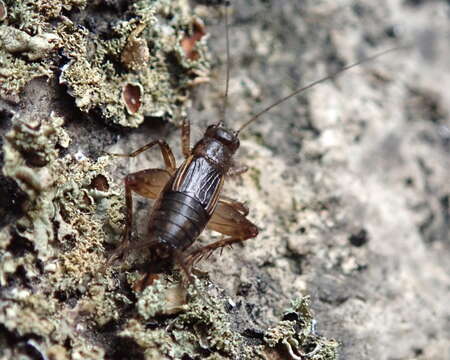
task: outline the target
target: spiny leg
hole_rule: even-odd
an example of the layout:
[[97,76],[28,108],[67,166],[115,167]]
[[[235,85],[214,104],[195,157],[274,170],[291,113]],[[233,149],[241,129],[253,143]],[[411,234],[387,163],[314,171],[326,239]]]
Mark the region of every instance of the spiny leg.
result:
[[170,178],[170,174],[167,170],[161,169],[148,169],[127,175],[124,180],[125,186],[126,216],[125,231],[121,245],[116,249],[109,259],[107,264],[110,264],[120,257],[122,257],[130,249],[131,239],[131,232],[133,220],[133,209],[132,192],[136,192],[142,196],[152,199],[156,199]]
[[220,199],[216,208],[207,226],[210,229],[229,236],[194,251],[188,256],[187,263],[190,267],[206,256],[210,256],[215,250],[227,246],[231,246],[236,243],[242,242],[249,239],[256,237],[258,233],[258,228],[251,222],[247,219],[243,212],[247,211],[245,205],[236,201],[226,198],[228,199]]
[[182,151],[185,158],[187,158],[191,155],[190,142],[190,123],[188,119],[184,118],[182,122],[181,129],[181,133]]
[[182,280],[182,284],[185,289],[187,290],[189,284],[190,285],[191,284],[194,288],[198,296],[206,303],[211,306],[211,302],[207,299],[197,286],[195,280],[195,279],[192,275],[192,267],[189,263],[189,259],[185,259],[183,255],[180,251],[175,251],[174,254],[175,259],[178,265],[179,265],[186,276],[186,281]]
[[158,139],[149,143],[129,154],[108,153],[113,156],[126,157],[135,157],[145,151],[157,145],[159,146],[166,168],[165,170],[161,169],[149,169],[133,173],[126,176],[124,180],[125,184],[126,216],[125,233],[121,245],[117,248],[109,259],[107,264],[110,264],[125,253],[130,247],[130,242],[132,225],[133,213],[132,190],[147,198],[155,199],[169,179],[171,174],[176,171],[176,162],[173,154],[168,144],[164,140]]
[[244,165],[235,165],[235,164],[228,170],[227,175],[229,177],[233,177],[241,175],[249,170],[248,166]]
[[165,141],[161,139],[157,139],[147,144],[133,152],[129,154],[107,153],[110,155],[122,157],[135,157],[145,151],[151,148],[157,144],[160,148],[166,168],[170,173],[174,173],[176,170],[176,163],[175,158],[169,146]]
[[230,206],[234,209],[241,213],[242,215],[247,216],[249,212],[249,210],[247,206],[241,202],[240,202],[229,197],[224,195],[221,195],[220,199],[218,200],[222,203]]

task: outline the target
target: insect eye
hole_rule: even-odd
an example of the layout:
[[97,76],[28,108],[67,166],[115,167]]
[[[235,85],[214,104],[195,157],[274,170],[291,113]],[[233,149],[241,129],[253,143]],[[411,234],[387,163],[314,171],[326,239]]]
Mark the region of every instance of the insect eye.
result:
[[231,131],[221,127],[219,127],[216,125],[210,125],[207,129],[205,133],[206,136],[213,138],[225,145],[229,147],[231,146],[232,149],[235,150],[239,147],[239,141],[236,135]]
[[228,144],[232,143],[235,138],[231,133],[223,129],[219,128],[216,130],[215,137],[216,139],[226,144]]

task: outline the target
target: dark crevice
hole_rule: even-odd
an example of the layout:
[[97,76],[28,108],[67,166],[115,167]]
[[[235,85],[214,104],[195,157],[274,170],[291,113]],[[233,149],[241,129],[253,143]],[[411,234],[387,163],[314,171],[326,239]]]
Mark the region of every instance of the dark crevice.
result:
[[32,242],[24,237],[21,236],[16,230],[12,230],[11,233],[11,238],[10,242],[6,248],[7,251],[11,253],[14,257],[21,257],[25,255],[26,253],[31,252],[35,252],[34,246]]
[[29,334],[19,335],[9,330],[2,324],[0,324],[0,344],[4,344],[11,349],[15,349],[14,353],[18,358],[22,356],[26,356],[31,359],[36,360],[43,360],[48,359],[44,353],[40,348],[39,344],[42,340],[42,338],[35,334]]
[[[7,225],[12,223],[24,215],[23,209],[25,204],[28,199],[28,195],[23,191],[21,189],[13,178],[7,177],[1,174],[1,165],[0,168],[0,229]],[[0,166],[1,164],[1,154],[0,155]]]
[[305,255],[296,253],[292,251],[289,249],[287,249],[287,253],[283,256],[288,260],[292,273],[299,275],[303,274],[306,257]]
[[417,7],[422,6],[425,2],[425,0],[404,0],[404,3],[409,6],[413,7]]
[[110,338],[112,347],[106,351],[106,358],[113,360],[128,360],[126,359],[142,360],[146,359],[143,349],[133,340],[129,338],[125,338],[117,336]]
[[368,243],[369,239],[369,237],[368,233],[365,229],[361,229],[356,233],[350,235],[348,239],[351,245],[355,246],[356,247],[360,247]]
[[69,306],[70,308],[74,308],[76,305],[78,301],[82,296],[81,292],[79,290],[73,289],[71,290],[58,290],[54,292],[54,296],[59,302],[63,302]]
[[248,296],[252,287],[252,284],[248,282],[241,282],[238,286],[236,293],[237,296],[241,296],[245,297]]
[[247,342],[253,346],[263,345],[264,343],[263,338],[264,340],[264,331],[261,330],[256,328],[247,328],[240,334],[245,338],[246,338]]

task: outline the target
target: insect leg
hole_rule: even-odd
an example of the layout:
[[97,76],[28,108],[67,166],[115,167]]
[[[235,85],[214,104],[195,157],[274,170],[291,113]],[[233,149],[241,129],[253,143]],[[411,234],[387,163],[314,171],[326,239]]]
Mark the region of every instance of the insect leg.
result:
[[135,157],[145,151],[151,148],[156,145],[159,145],[164,161],[165,165],[167,169],[170,173],[174,173],[176,169],[176,163],[175,158],[169,146],[165,141],[161,139],[157,139],[147,144],[133,152],[129,154],[108,153],[109,155],[123,157]]
[[156,199],[159,194],[162,190],[167,182],[170,178],[170,173],[163,169],[147,169],[127,175],[124,180],[125,186],[126,214],[126,220],[124,236],[121,244],[114,252],[109,259],[107,264],[111,264],[117,259],[125,254],[130,249],[132,224],[133,220],[133,211],[132,192],[136,192],[142,196],[152,199]]
[[238,176],[248,171],[248,166],[244,165],[233,165],[228,171],[227,176],[231,177]]
[[205,256],[209,256],[211,254],[217,249],[227,246],[231,246],[236,243],[242,242],[248,239],[256,237],[258,233],[258,228],[246,218],[243,212],[247,211],[246,207],[241,203],[230,199],[220,199],[218,204],[207,226],[210,229],[229,236],[194,251],[188,256],[187,262],[189,265],[193,265]]
[[125,186],[130,188],[134,192],[135,192],[144,197],[151,199],[156,199],[161,191],[164,187],[170,178],[170,174],[167,170],[161,169],[148,169],[140,171],[127,175],[125,178]]
[[247,216],[249,212],[249,211],[248,207],[244,204],[238,201],[228,197],[224,195],[221,195],[220,200],[219,198],[220,203],[230,206],[234,209],[241,213],[242,215]]
[[187,158],[189,157],[191,153],[190,144],[190,124],[189,120],[185,117],[182,122],[181,128],[181,132],[182,150],[184,157]]

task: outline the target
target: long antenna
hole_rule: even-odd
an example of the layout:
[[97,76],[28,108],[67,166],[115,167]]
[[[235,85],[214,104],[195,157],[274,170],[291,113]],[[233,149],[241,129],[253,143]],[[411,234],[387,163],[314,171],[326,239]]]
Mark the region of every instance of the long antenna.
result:
[[366,58],[360,60],[356,62],[346,66],[335,72],[328,75],[305,86],[296,90],[290,94],[278,100],[274,103],[258,113],[251,118],[247,121],[237,130],[237,135],[242,130],[264,114],[280,104],[306,90],[311,88],[316,85],[329,80],[352,68],[364,63],[375,60],[377,58],[391,52],[401,49],[405,48],[409,48],[411,46],[401,46],[399,47],[391,48]]
[[230,58],[229,35],[229,31],[228,6],[230,5],[229,1],[225,1],[225,16],[226,38],[226,80],[225,89],[224,100],[221,119],[220,123],[224,124],[225,123],[226,115],[226,111],[228,104],[229,78],[230,80]]

